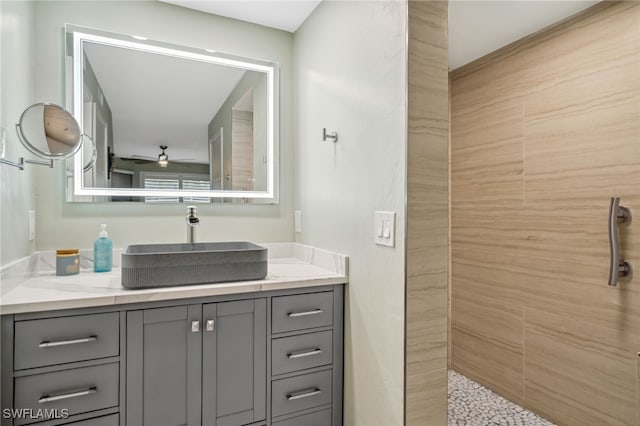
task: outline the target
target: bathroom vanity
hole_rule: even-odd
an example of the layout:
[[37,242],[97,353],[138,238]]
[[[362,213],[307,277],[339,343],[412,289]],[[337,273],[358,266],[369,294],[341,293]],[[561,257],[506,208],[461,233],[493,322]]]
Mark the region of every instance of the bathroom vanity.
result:
[[[3,279],[2,318],[2,408],[31,409],[22,413],[22,418],[8,419],[3,410],[2,426],[33,424],[43,425],[108,426],[218,425],[341,426],[342,422],[343,304],[344,285],[347,281],[347,257],[296,244],[269,244],[269,274],[265,280],[141,290],[126,290],[119,286],[119,268],[108,274],[86,273],[71,277],[56,277],[46,273],[36,273],[29,277]],[[38,414],[66,417],[47,421],[27,418]]]

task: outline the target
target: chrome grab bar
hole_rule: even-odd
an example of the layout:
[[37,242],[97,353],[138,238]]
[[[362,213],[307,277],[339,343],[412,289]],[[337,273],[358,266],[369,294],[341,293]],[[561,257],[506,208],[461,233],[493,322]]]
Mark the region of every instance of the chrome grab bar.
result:
[[57,401],[67,399],[79,397],[94,394],[97,392],[97,387],[92,387],[85,390],[74,392],[64,394],[60,394],[49,396],[51,395],[45,395],[41,397],[38,401],[40,404],[44,403]]
[[308,316],[312,315],[316,315],[324,312],[323,311],[322,309],[315,309],[315,310],[300,312],[291,312],[286,315],[291,318],[298,317]]
[[287,354],[288,359],[294,359],[301,358],[309,356],[318,355],[322,353],[323,351],[319,348],[314,348],[316,349],[302,351],[298,352],[292,352]]
[[70,340],[56,341],[50,342],[52,341],[43,341],[38,345],[40,348],[44,348],[62,346],[75,344],[93,342],[97,340],[97,336],[89,336],[85,338],[74,339]]
[[608,286],[617,286],[618,278],[628,276],[631,272],[631,267],[629,263],[620,257],[620,246],[618,232],[618,224],[631,221],[631,213],[629,209],[625,207],[619,206],[620,198],[616,197],[610,199],[609,214],[609,236],[610,258],[609,279]]
[[292,392],[288,394],[287,395],[287,400],[291,401],[294,400],[305,398],[317,395],[321,393],[320,389],[316,387],[308,389],[307,389],[300,391]]

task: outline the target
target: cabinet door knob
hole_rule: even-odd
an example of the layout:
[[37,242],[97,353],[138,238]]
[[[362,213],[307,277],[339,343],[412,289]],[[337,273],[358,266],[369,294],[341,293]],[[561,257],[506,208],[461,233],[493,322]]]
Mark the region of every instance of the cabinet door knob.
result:
[[198,321],[192,321],[191,324],[191,331],[195,333],[200,331],[200,322]]
[[215,320],[208,320],[206,321],[206,325],[205,327],[206,331],[210,332],[215,330]]

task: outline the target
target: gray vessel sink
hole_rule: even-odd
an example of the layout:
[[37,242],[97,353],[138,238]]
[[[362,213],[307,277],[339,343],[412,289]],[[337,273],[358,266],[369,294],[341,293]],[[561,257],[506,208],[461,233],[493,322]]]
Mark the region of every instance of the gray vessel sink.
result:
[[149,244],[129,245],[122,254],[122,286],[131,289],[217,283],[237,281],[258,280],[265,278],[267,274],[267,248],[249,242],[204,242],[198,243]]

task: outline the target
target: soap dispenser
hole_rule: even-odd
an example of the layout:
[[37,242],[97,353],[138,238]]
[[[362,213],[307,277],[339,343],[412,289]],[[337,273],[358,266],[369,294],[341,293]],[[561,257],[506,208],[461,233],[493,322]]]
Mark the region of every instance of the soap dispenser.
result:
[[108,238],[108,234],[106,230],[106,224],[102,224],[98,239],[94,243],[94,272],[108,272],[112,270],[112,241]]

